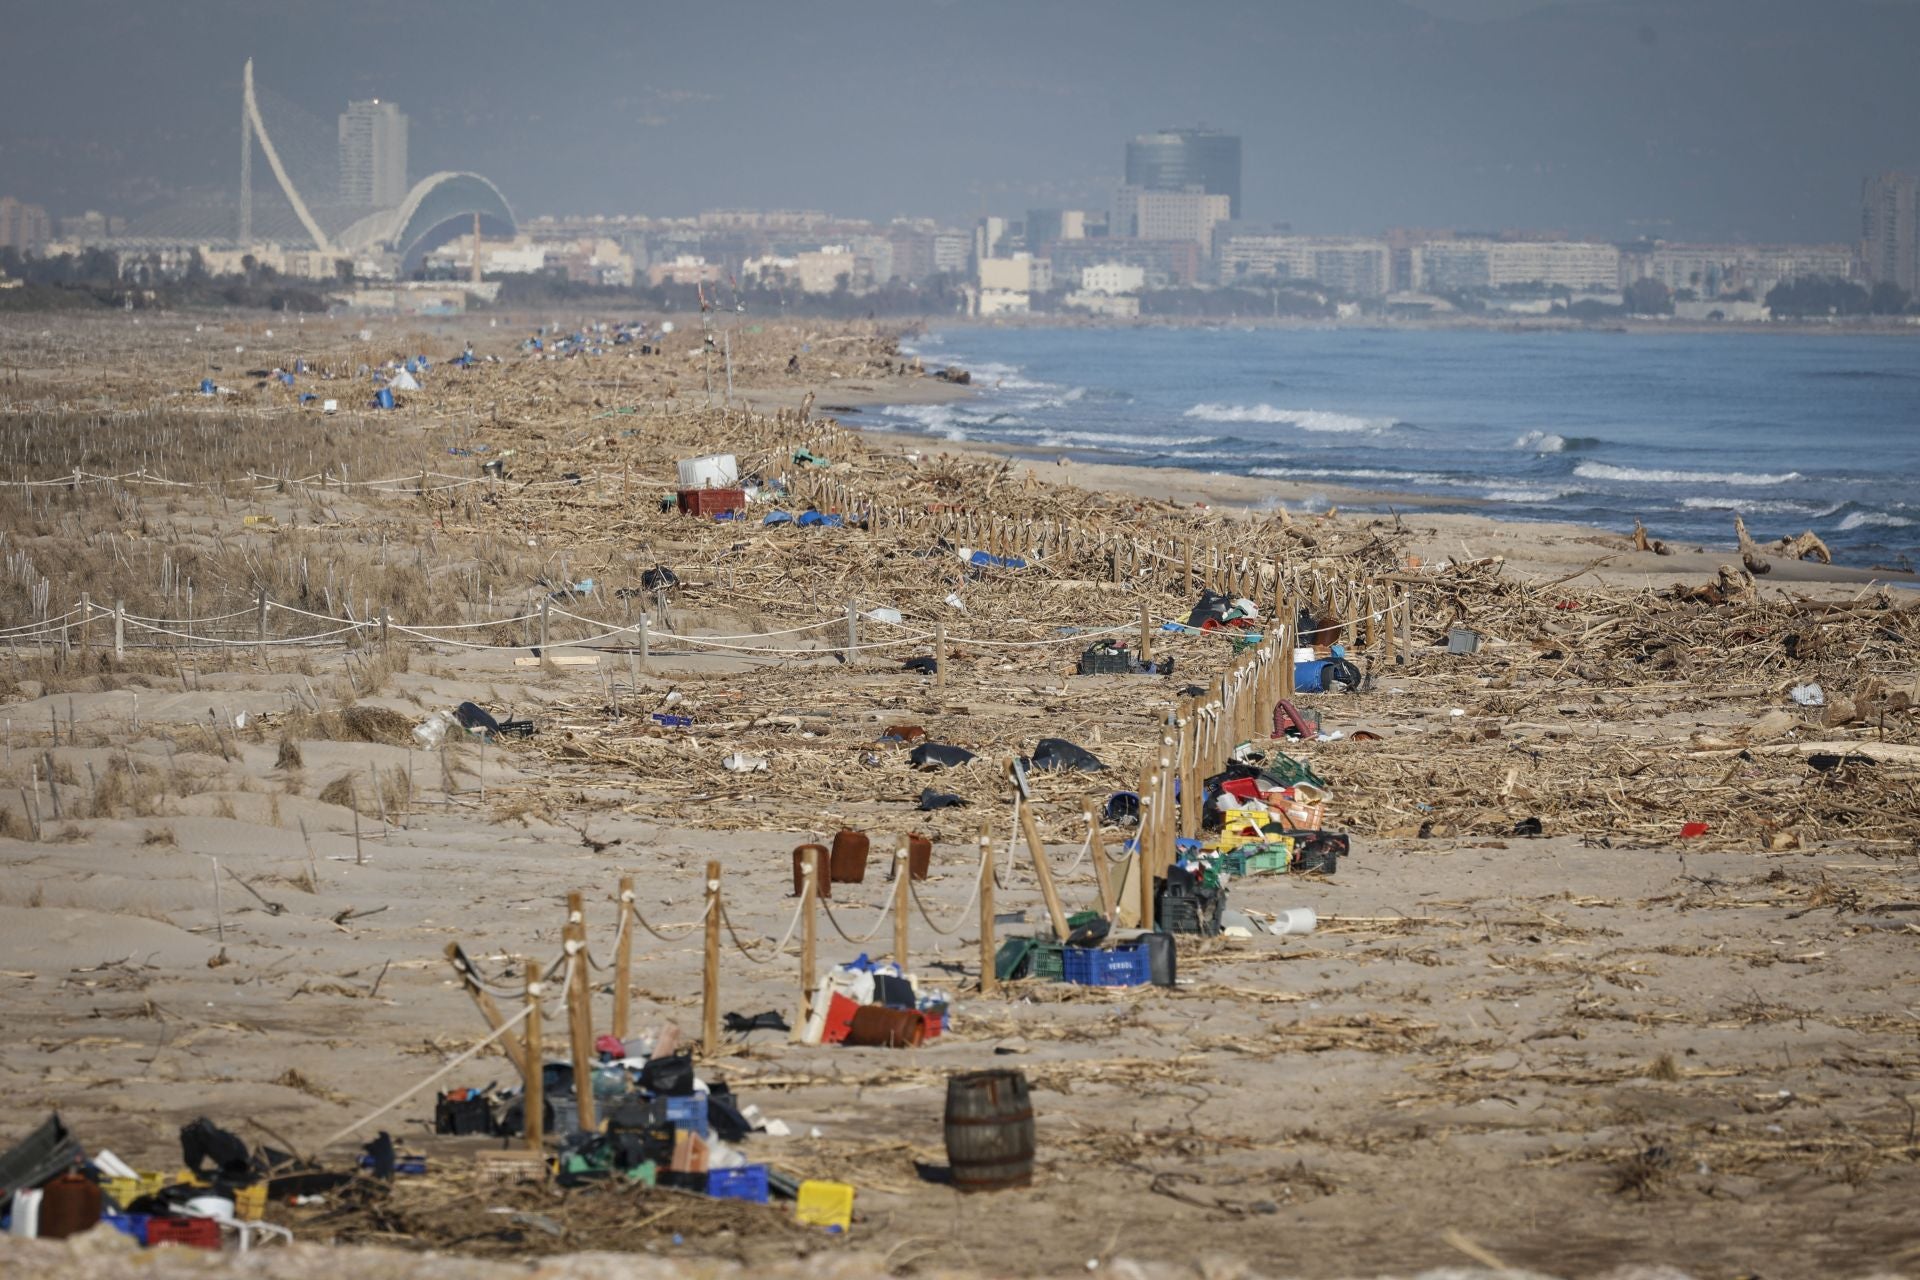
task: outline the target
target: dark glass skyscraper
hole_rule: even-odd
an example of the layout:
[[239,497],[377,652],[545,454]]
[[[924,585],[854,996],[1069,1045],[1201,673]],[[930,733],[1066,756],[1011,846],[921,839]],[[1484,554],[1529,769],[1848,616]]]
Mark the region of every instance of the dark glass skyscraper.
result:
[[1237,220],[1241,215],[1241,138],[1213,130],[1183,129],[1137,135],[1126,145],[1126,185],[1152,190],[1178,191],[1195,186],[1210,194],[1224,194],[1230,198],[1231,216]]

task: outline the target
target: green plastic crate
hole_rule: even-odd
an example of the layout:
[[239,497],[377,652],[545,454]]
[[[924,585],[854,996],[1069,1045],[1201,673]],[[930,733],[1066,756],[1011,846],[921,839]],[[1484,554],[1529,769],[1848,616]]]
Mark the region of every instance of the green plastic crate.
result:
[[1291,863],[1291,851],[1284,846],[1274,847],[1249,848],[1242,851],[1245,855],[1246,874],[1253,874],[1287,871]]
[[1029,954],[1028,976],[1045,981],[1065,982],[1065,944],[1037,939]]
[[1281,786],[1290,786],[1303,782],[1326,789],[1331,789],[1328,783],[1318,775],[1305,763],[1294,759],[1281,752],[1273,751],[1268,755],[1261,774],[1269,781]]

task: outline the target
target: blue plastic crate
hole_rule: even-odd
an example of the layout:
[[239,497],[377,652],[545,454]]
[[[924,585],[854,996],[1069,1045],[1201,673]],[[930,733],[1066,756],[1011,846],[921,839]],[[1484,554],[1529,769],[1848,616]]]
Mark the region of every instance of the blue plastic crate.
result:
[[1067,947],[1064,952],[1065,981],[1080,985],[1103,986],[1132,986],[1148,984],[1152,975],[1145,946],[1136,945],[1108,950],[1076,947]]
[[757,1203],[767,1203],[769,1199],[769,1169],[765,1164],[751,1164],[739,1168],[710,1171],[707,1176],[707,1192],[710,1197],[741,1200]]
[[676,1128],[690,1131],[705,1139],[709,1134],[708,1098],[704,1095],[669,1097],[665,1099],[668,1119]]

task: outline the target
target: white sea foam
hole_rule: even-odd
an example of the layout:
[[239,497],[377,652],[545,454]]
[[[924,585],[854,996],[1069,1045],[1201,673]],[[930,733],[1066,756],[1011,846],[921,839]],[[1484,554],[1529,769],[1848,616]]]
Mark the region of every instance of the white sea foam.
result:
[[1581,462],[1574,469],[1574,475],[1590,479],[1645,483],[1727,484],[1745,486],[1770,486],[1792,482],[1804,478],[1797,471],[1777,474],[1751,473],[1722,473],[1622,467],[1598,462]]
[[1752,515],[1793,515],[1816,516],[1833,514],[1837,507],[1830,507],[1823,510],[1814,504],[1790,500],[1752,499],[1716,495],[1684,498],[1679,505],[1684,509],[1732,511]]
[[1442,485],[1457,483],[1444,476],[1426,473],[1358,468],[1348,469],[1318,468],[1257,467],[1249,470],[1248,474],[1258,477],[1284,479],[1332,479],[1344,481],[1371,480],[1387,481],[1400,484],[1433,484]]
[[1916,522],[1912,519],[1878,511],[1854,511],[1843,518],[1838,527],[1844,532],[1866,527],[1900,528],[1911,527]]
[[1379,434],[1397,425],[1393,419],[1371,419],[1329,411],[1279,408],[1265,403],[1248,406],[1209,402],[1198,404],[1185,411],[1185,417],[1216,422],[1248,422],[1291,426],[1304,431],[1320,433],[1349,433]]
[[1522,504],[1539,504],[1552,502],[1580,492],[1576,489],[1549,487],[1532,488],[1515,487],[1490,489],[1483,494],[1487,501]]
[[1535,430],[1524,433],[1514,443],[1515,449],[1532,451],[1543,454],[1563,452],[1568,446],[1565,438],[1557,434]]

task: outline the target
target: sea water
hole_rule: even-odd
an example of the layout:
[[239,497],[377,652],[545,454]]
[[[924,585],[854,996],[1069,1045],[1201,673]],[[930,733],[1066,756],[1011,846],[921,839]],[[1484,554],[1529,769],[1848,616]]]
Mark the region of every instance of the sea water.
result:
[[971,370],[976,396],[939,406],[889,406],[853,420],[1102,461],[1225,472],[1390,495],[1398,511],[1468,507],[1501,518],[1570,521],[1627,533],[1637,515],[1653,536],[1678,544],[1730,547],[1736,511],[1761,542],[1814,529],[1844,564],[1905,567],[1920,561],[1920,336],[1792,332],[1506,332],[1340,328],[1002,328],[954,326],[907,344],[931,369],[953,363]]

